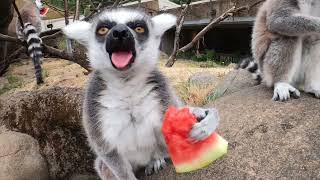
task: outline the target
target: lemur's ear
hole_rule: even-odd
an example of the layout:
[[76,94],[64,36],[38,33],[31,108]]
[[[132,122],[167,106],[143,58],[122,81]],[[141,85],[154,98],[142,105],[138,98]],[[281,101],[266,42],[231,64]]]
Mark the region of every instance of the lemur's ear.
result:
[[154,16],[152,19],[152,21],[154,25],[154,29],[157,36],[162,36],[164,32],[165,32],[172,27],[176,25],[177,18],[176,17],[176,16],[169,14],[159,14],[161,15]]
[[63,28],[63,32],[68,38],[73,39],[84,45],[88,45],[87,44],[89,40],[90,34],[91,24],[85,21],[77,21]]

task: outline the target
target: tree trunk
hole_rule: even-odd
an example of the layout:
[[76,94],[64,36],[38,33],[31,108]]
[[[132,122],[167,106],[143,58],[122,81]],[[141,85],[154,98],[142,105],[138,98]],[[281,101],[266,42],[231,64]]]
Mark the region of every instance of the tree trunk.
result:
[[76,0],[76,5],[75,12],[74,21],[77,20],[79,20],[80,14],[79,10],[80,12],[80,0]]
[[[68,25],[69,23],[69,11],[68,4],[68,0],[64,0],[64,4],[65,16],[65,24]],[[69,56],[72,56],[73,51],[72,48],[72,43],[71,39],[66,38],[66,44],[67,54],[68,52]]]
[[[13,17],[13,13],[12,0],[1,0],[0,3],[0,33],[5,34],[9,33],[8,32],[8,27]],[[6,68],[6,64],[7,48],[7,42],[5,41],[0,41],[0,71],[1,73],[3,69]]]
[[182,10],[180,15],[177,21],[178,24],[176,29],[174,43],[174,47],[173,51],[170,56],[166,64],[166,67],[172,67],[174,63],[176,60],[177,54],[178,56],[178,52],[180,41],[180,35],[183,24],[185,19],[185,15],[187,14],[191,1],[192,0],[188,0],[186,3],[186,5]]

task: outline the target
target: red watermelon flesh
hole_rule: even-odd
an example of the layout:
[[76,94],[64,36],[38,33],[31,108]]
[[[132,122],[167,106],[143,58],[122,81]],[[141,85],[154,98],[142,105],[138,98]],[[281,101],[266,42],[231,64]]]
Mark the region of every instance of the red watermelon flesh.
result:
[[49,9],[48,7],[42,7],[44,8],[40,9],[40,15],[43,16],[44,16],[48,13]]
[[167,146],[169,153],[175,168],[178,173],[188,172],[203,168],[222,156],[227,153],[228,142],[216,133],[214,133],[206,139],[204,141],[196,142],[195,143],[189,140],[189,134],[193,126],[197,121],[195,116],[191,114],[188,108],[186,108],[179,110],[174,107],[170,107],[167,111],[165,115],[162,130]]

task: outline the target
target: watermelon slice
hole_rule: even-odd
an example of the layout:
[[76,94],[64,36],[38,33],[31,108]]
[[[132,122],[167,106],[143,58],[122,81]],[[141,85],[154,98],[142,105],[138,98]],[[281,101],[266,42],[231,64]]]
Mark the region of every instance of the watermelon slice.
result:
[[44,7],[40,9],[40,15],[43,17],[44,16],[48,13],[49,9],[48,7]]
[[228,142],[216,133],[213,134],[203,141],[197,142],[191,142],[189,139],[189,134],[193,126],[197,121],[195,116],[191,114],[188,108],[186,108],[179,110],[174,107],[170,107],[167,111],[165,115],[162,130],[167,146],[169,153],[176,171],[178,173],[190,172],[207,166],[211,163],[227,153]]

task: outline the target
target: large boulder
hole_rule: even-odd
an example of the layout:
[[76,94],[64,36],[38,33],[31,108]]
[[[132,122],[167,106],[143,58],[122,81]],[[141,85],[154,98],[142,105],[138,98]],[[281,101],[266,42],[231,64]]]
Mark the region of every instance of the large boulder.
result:
[[41,155],[39,149],[39,144],[35,139],[28,135],[16,132],[0,130],[0,165],[0,180],[28,180],[32,179],[37,180],[47,180],[49,177],[47,166],[45,160]]
[[74,174],[81,174],[94,173],[93,166],[93,155],[87,144],[86,137],[81,125],[81,117],[83,94],[83,89],[67,88],[60,88],[56,87],[45,90],[30,92],[21,92],[0,98],[0,126],[3,125],[10,130],[16,131],[28,134],[37,140],[40,146],[40,151],[48,163],[49,173],[51,179],[67,179]]
[[292,99],[287,102],[276,102],[271,100],[272,94],[272,89],[267,88],[263,85],[248,87],[228,95],[220,98],[210,105],[219,109],[221,121],[218,132],[220,134],[229,141],[229,150],[226,156],[220,160],[206,168],[195,172],[181,175],[175,173],[172,167],[164,170],[159,174],[145,179],[177,179],[199,179],[203,180],[210,179],[293,179],[320,179],[320,101],[309,95],[303,94],[300,99]]
[[205,72],[198,72],[191,75],[188,80],[188,83],[194,85],[202,87],[210,85],[214,85],[218,84],[218,80],[219,80],[216,76],[209,72],[203,71]]
[[224,79],[218,84],[213,92],[209,95],[209,99],[216,99],[222,96],[228,95],[241,90],[245,88],[251,87],[256,85],[257,83],[252,77],[252,76],[247,70],[239,69],[240,70],[236,70],[232,71],[226,75]]

